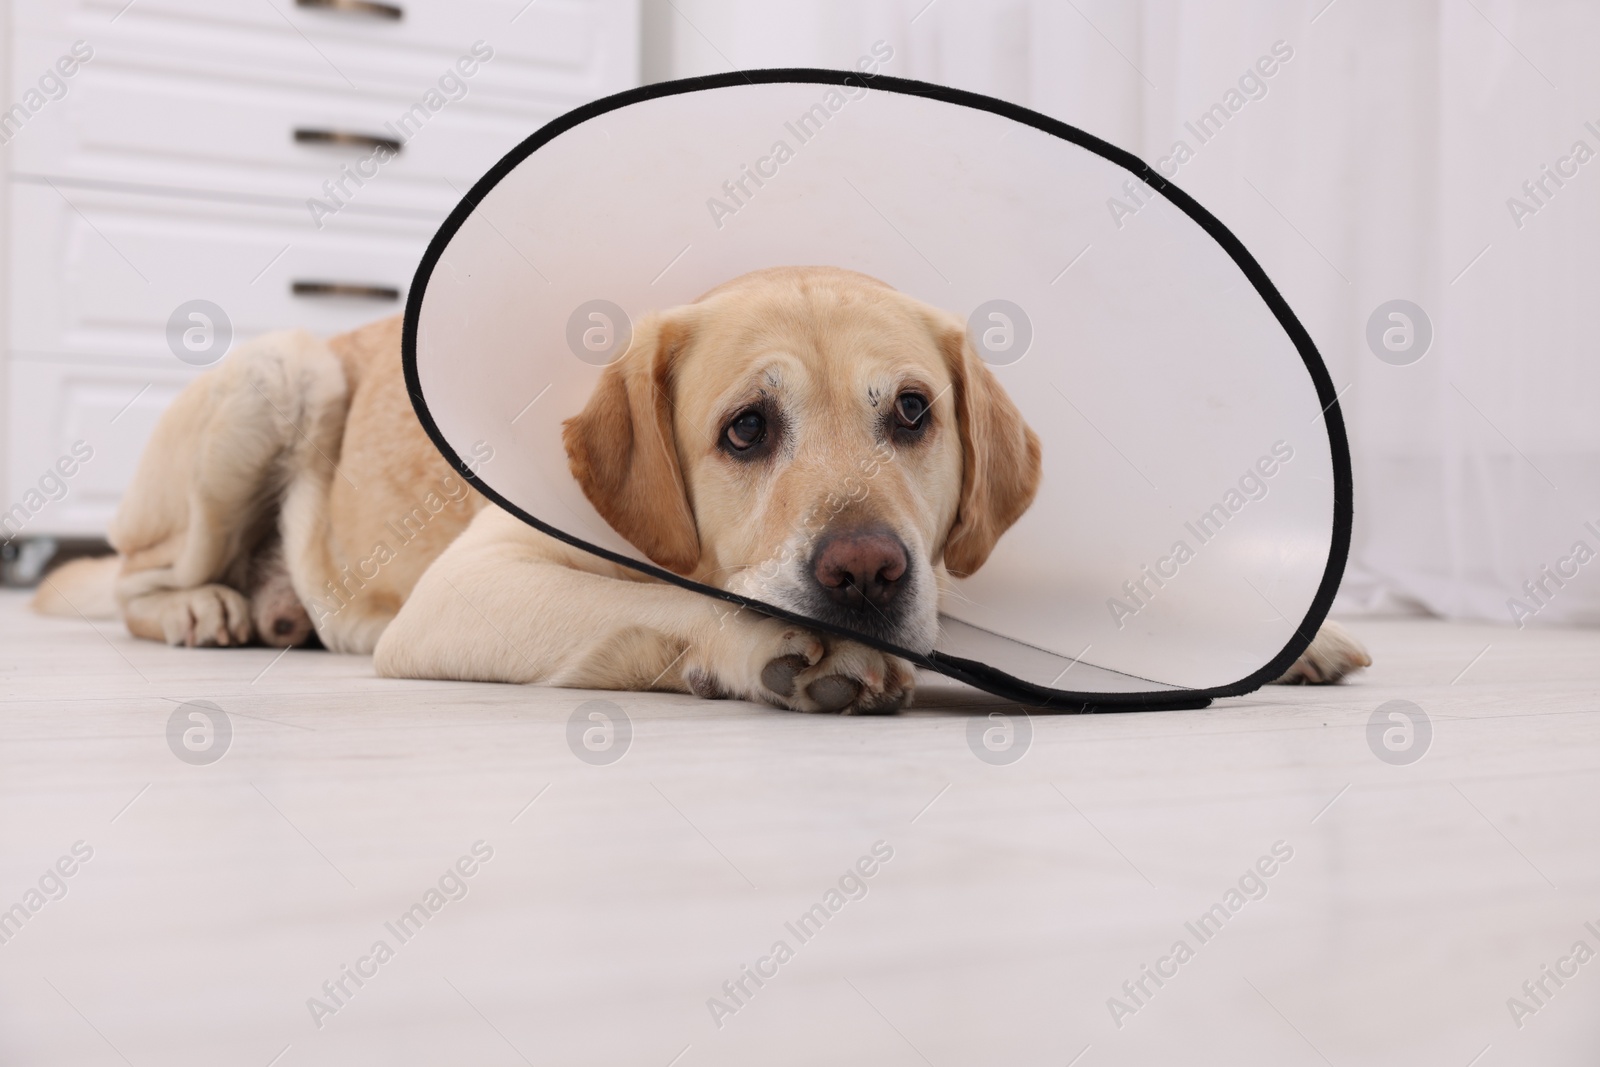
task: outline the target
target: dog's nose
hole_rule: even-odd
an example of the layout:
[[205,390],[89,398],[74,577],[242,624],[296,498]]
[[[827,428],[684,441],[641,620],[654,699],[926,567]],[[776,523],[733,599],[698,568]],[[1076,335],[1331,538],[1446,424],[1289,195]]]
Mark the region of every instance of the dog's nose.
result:
[[885,528],[871,528],[826,534],[814,552],[812,563],[813,578],[836,604],[861,611],[869,604],[881,611],[892,603],[900,589],[908,566],[907,552],[901,539]]

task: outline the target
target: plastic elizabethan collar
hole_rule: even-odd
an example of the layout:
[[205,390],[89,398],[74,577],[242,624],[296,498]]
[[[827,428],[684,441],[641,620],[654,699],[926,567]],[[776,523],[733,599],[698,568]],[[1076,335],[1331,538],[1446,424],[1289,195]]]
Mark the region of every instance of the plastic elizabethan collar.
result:
[[1253,689],[1279,675],[1308,644],[1336,592],[1348,548],[1351,517],[1350,461],[1337,399],[1315,346],[1259,266],[1221,222],[1135,157],[1058,121],[994,99],[923,83],[827,70],[761,70],[661,84],[606,98],[562,116],[518,146],[472,189],[435,237],[417,273],[406,310],[405,369],[418,413],[438,448],[463,470],[476,442],[492,442],[496,459],[466,475],[495,502],[548,533],[712,596],[741,599],[658,569],[600,518],[570,474],[560,423],[583,408],[605,364],[626,351],[630,320],[679,304],[752,269],[821,263],[860,271],[969,320],[969,336],[1043,442],[1043,480],[1036,502],[947,601],[936,651],[928,657],[869,642],[1013,699],[1062,709],[1192,707]]

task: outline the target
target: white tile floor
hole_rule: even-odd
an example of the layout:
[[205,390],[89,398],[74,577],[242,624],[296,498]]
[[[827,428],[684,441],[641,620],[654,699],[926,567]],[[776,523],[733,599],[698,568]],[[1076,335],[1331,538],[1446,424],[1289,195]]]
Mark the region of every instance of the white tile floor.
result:
[[[1378,662],[1358,683],[1332,689],[1273,689],[1198,712],[1032,719],[1032,747],[1013,765],[989,766],[968,749],[968,721],[1002,703],[929,679],[922,709],[888,719],[810,717],[681,697],[376,680],[366,660],[311,652],[181,651],[129,640],[116,625],[36,619],[9,593],[0,599],[0,907],[40,905],[0,949],[0,1062],[8,1065],[623,1064],[1135,1065],[1139,1064],[1593,1065],[1600,1054],[1600,960],[1531,1000],[1521,987],[1583,943],[1600,952],[1600,634],[1393,621],[1356,623]],[[1420,762],[1393,766],[1369,749],[1366,722],[1380,703],[1413,700],[1432,721],[1431,745]],[[619,762],[588,766],[567,745],[568,716],[596,696],[627,710],[632,742]],[[199,698],[224,708],[233,732],[224,759],[194,766],[169,749],[166,726],[179,703]],[[1204,943],[1188,927],[1278,843],[1293,855]],[[854,900],[826,894],[878,841],[893,851]],[[794,953],[746,997],[722,992],[782,940]],[[493,856],[445,887],[461,899],[425,895],[480,840]],[[387,927],[415,902],[439,907],[404,943]],[[814,904],[841,904],[805,942],[787,927]],[[27,897],[63,855],[66,895]],[[348,964],[371,974],[332,999],[321,988]],[[1127,996],[1146,963],[1177,973]],[[1159,963],[1183,939],[1193,958]],[[393,957],[361,964],[381,939]],[[1510,996],[1538,1010],[1513,1021]],[[738,1010],[714,1021],[711,996]],[[1138,1010],[1113,1021],[1110,997]]]

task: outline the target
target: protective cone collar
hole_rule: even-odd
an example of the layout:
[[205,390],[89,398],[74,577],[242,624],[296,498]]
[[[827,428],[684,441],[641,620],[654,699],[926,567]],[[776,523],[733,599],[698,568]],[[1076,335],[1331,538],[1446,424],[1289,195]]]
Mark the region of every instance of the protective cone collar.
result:
[[[404,330],[405,375],[421,422],[443,454],[494,502],[545,533],[668,582],[873,645],[996,694],[1057,710],[1191,708],[1250,691],[1280,675],[1306,647],[1327,612],[1346,562],[1352,516],[1349,451],[1335,391],[1311,339],[1249,252],[1213,215],[1134,155],[1042,114],[980,95],[915,81],[820,69],[750,71],[658,84],[608,97],[565,114],[528,138],[475,185],[432,240],[409,293]],[[969,320],[969,336],[1043,443],[1043,481],[1036,501],[946,602],[937,649],[927,656],[686,579],[654,565],[601,519],[570,473],[560,425],[584,407],[607,361],[625,353],[630,324],[759,267],[806,264],[852,268]]]

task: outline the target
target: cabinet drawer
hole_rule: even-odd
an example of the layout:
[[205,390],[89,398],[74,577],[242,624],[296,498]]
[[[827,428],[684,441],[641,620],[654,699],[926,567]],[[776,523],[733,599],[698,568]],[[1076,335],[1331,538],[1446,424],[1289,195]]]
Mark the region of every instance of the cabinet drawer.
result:
[[[405,222],[344,213],[317,231],[304,210],[246,206],[18,181],[11,187],[11,349],[26,356],[153,357],[178,362],[166,343],[167,320],[182,303],[201,298],[222,307],[231,322],[235,340],[294,326],[327,336],[402,310],[404,296],[433,228],[431,221]],[[295,281],[340,283],[393,289],[397,299],[295,296],[291,287]]]
[[[170,359],[169,364],[129,361],[120,366],[13,359],[9,362],[7,468],[3,518],[9,518],[1,534],[103,536],[161,412],[198,371]],[[93,454],[84,462],[82,445],[74,456],[74,444],[81,441]]]
[[[336,194],[358,211],[410,209],[441,220],[465,190],[511,148],[562,110],[559,105],[529,103],[515,113],[481,102],[476,75],[450,83],[458,98],[435,96],[444,106],[430,112],[421,87],[413,97],[378,93],[331,93],[304,87],[265,87],[240,77],[217,78],[203,85],[194,77],[111,63],[98,54],[73,77],[67,95],[34,115],[12,141],[13,172],[43,176],[114,180],[124,185],[190,192],[215,191],[297,205],[311,217],[305,201],[313,197],[332,203],[324,183],[343,183],[344,192]],[[370,136],[401,144],[399,152],[378,166],[371,143],[338,143]],[[360,186],[340,173],[344,167],[363,167]],[[43,39],[33,39],[28,50],[48,57]]]
[[[14,0],[15,24],[23,34],[45,38],[59,52],[77,38],[93,44],[96,62],[118,67],[139,66],[198,75],[205,79],[246,79],[273,85],[295,84],[337,92],[397,91],[418,94],[480,39],[494,50],[494,59],[477,75],[483,95],[514,106],[541,94],[574,102],[634,85],[637,77],[637,4],[631,0],[409,0],[386,0],[403,9],[403,18],[393,20],[300,5],[292,0],[107,0]],[[15,76],[29,82],[39,70],[40,57],[30,55]]]

